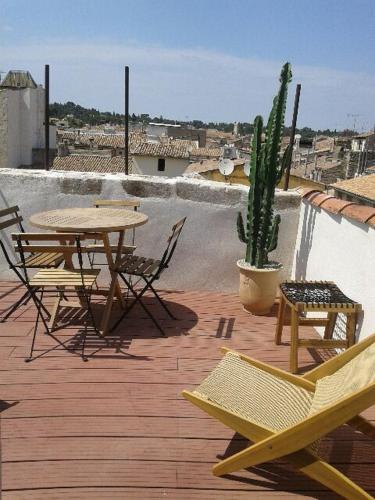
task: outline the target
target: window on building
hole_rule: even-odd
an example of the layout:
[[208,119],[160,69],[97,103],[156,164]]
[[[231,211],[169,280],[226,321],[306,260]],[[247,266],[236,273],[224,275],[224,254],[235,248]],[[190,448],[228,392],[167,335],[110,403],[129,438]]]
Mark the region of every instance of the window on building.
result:
[[158,171],[165,171],[165,159],[163,158],[159,158],[158,161]]

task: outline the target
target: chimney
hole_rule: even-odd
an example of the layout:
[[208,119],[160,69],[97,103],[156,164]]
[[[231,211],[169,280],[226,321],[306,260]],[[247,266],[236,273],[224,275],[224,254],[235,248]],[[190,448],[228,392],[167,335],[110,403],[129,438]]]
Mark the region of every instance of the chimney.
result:
[[57,156],[61,157],[65,157],[69,155],[69,150],[68,146],[67,141],[62,142],[64,143],[59,143],[58,145],[57,152]]

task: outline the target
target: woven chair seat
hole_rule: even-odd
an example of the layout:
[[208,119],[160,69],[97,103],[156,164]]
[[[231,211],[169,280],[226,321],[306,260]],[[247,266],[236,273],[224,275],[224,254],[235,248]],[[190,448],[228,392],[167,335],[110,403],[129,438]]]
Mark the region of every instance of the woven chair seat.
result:
[[291,426],[305,419],[310,411],[314,394],[283,379],[262,370],[242,360],[237,354],[228,352],[217,366],[194,392],[198,395],[224,408],[253,423],[274,431],[279,431]]
[[21,262],[17,262],[14,267],[22,267],[25,265],[30,268],[53,268],[58,266],[64,261],[64,257],[62,253],[50,252],[52,253],[35,253],[25,258],[25,264]]
[[329,282],[322,282],[313,281],[309,282],[285,282],[280,284],[280,289],[285,296],[292,304],[301,303],[311,303],[328,305],[333,304],[337,305],[356,304],[356,302],[346,296],[338,287],[335,283]]

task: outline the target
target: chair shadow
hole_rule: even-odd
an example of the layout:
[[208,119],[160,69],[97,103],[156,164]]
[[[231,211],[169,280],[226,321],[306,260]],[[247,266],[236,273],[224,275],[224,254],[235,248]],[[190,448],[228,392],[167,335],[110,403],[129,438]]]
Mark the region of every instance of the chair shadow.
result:
[[[146,306],[156,318],[165,332],[167,337],[163,337],[141,306],[137,304],[115,329],[104,336],[98,336],[89,326],[86,338],[86,348],[88,357],[104,357],[109,358],[123,356],[127,358],[147,360],[152,359],[147,356],[135,356],[128,352],[133,340],[177,337],[190,334],[188,333],[198,323],[198,316],[193,310],[181,303],[169,301],[164,298],[164,302],[168,308],[177,319],[171,319],[163,309],[154,297],[148,296],[143,299]],[[85,324],[86,311],[80,309],[62,308],[58,318],[58,322],[54,332],[58,335],[59,330],[78,327],[78,329],[67,344],[68,349],[79,351],[82,345],[83,328]],[[99,326],[105,306],[105,301],[96,301],[92,305],[95,322]],[[121,317],[122,309],[116,305],[112,312],[111,323],[114,324]]]

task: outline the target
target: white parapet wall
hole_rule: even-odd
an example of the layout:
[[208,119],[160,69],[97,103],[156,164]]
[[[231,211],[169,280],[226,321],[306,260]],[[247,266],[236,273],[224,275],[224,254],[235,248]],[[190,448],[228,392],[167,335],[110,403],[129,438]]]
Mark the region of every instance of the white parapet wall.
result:
[[[319,207],[304,198],[302,202],[293,268],[293,277],[297,279],[334,281],[345,294],[352,299],[362,304],[363,312],[359,318],[357,337],[361,339],[375,332],[375,268],[373,264],[375,252],[375,229],[372,224],[361,222],[350,216],[345,216],[345,207],[342,213],[336,213],[328,208],[336,202],[338,209],[344,207],[344,203],[326,195],[326,202]],[[353,204],[346,209],[347,213],[362,216],[365,210],[365,218],[371,214],[371,208]],[[345,319],[339,315],[335,333],[339,337],[345,334]]]
[[[28,224],[29,215],[48,210],[71,207],[90,207],[95,199],[121,199],[127,197],[138,198],[141,204],[140,211],[149,215],[149,222],[136,230],[137,254],[158,258],[162,254],[171,225],[181,217],[187,216],[187,221],[170,268],[164,274],[160,286],[171,289],[202,289],[234,292],[238,286],[238,273],[235,262],[244,256],[245,248],[237,237],[236,220],[238,210],[245,212],[247,200],[247,187],[239,185],[231,185],[182,177],[167,179],[155,177],[115,174],[98,174],[36,171],[26,170],[0,169],[0,208],[19,205],[27,230],[39,231]],[[299,216],[300,196],[295,192],[281,192],[276,193],[276,211],[282,214],[278,248],[271,257],[284,264],[283,277],[290,278]],[[0,279],[13,279],[1,255],[0,266]],[[2,234],[10,248],[9,232]]]

